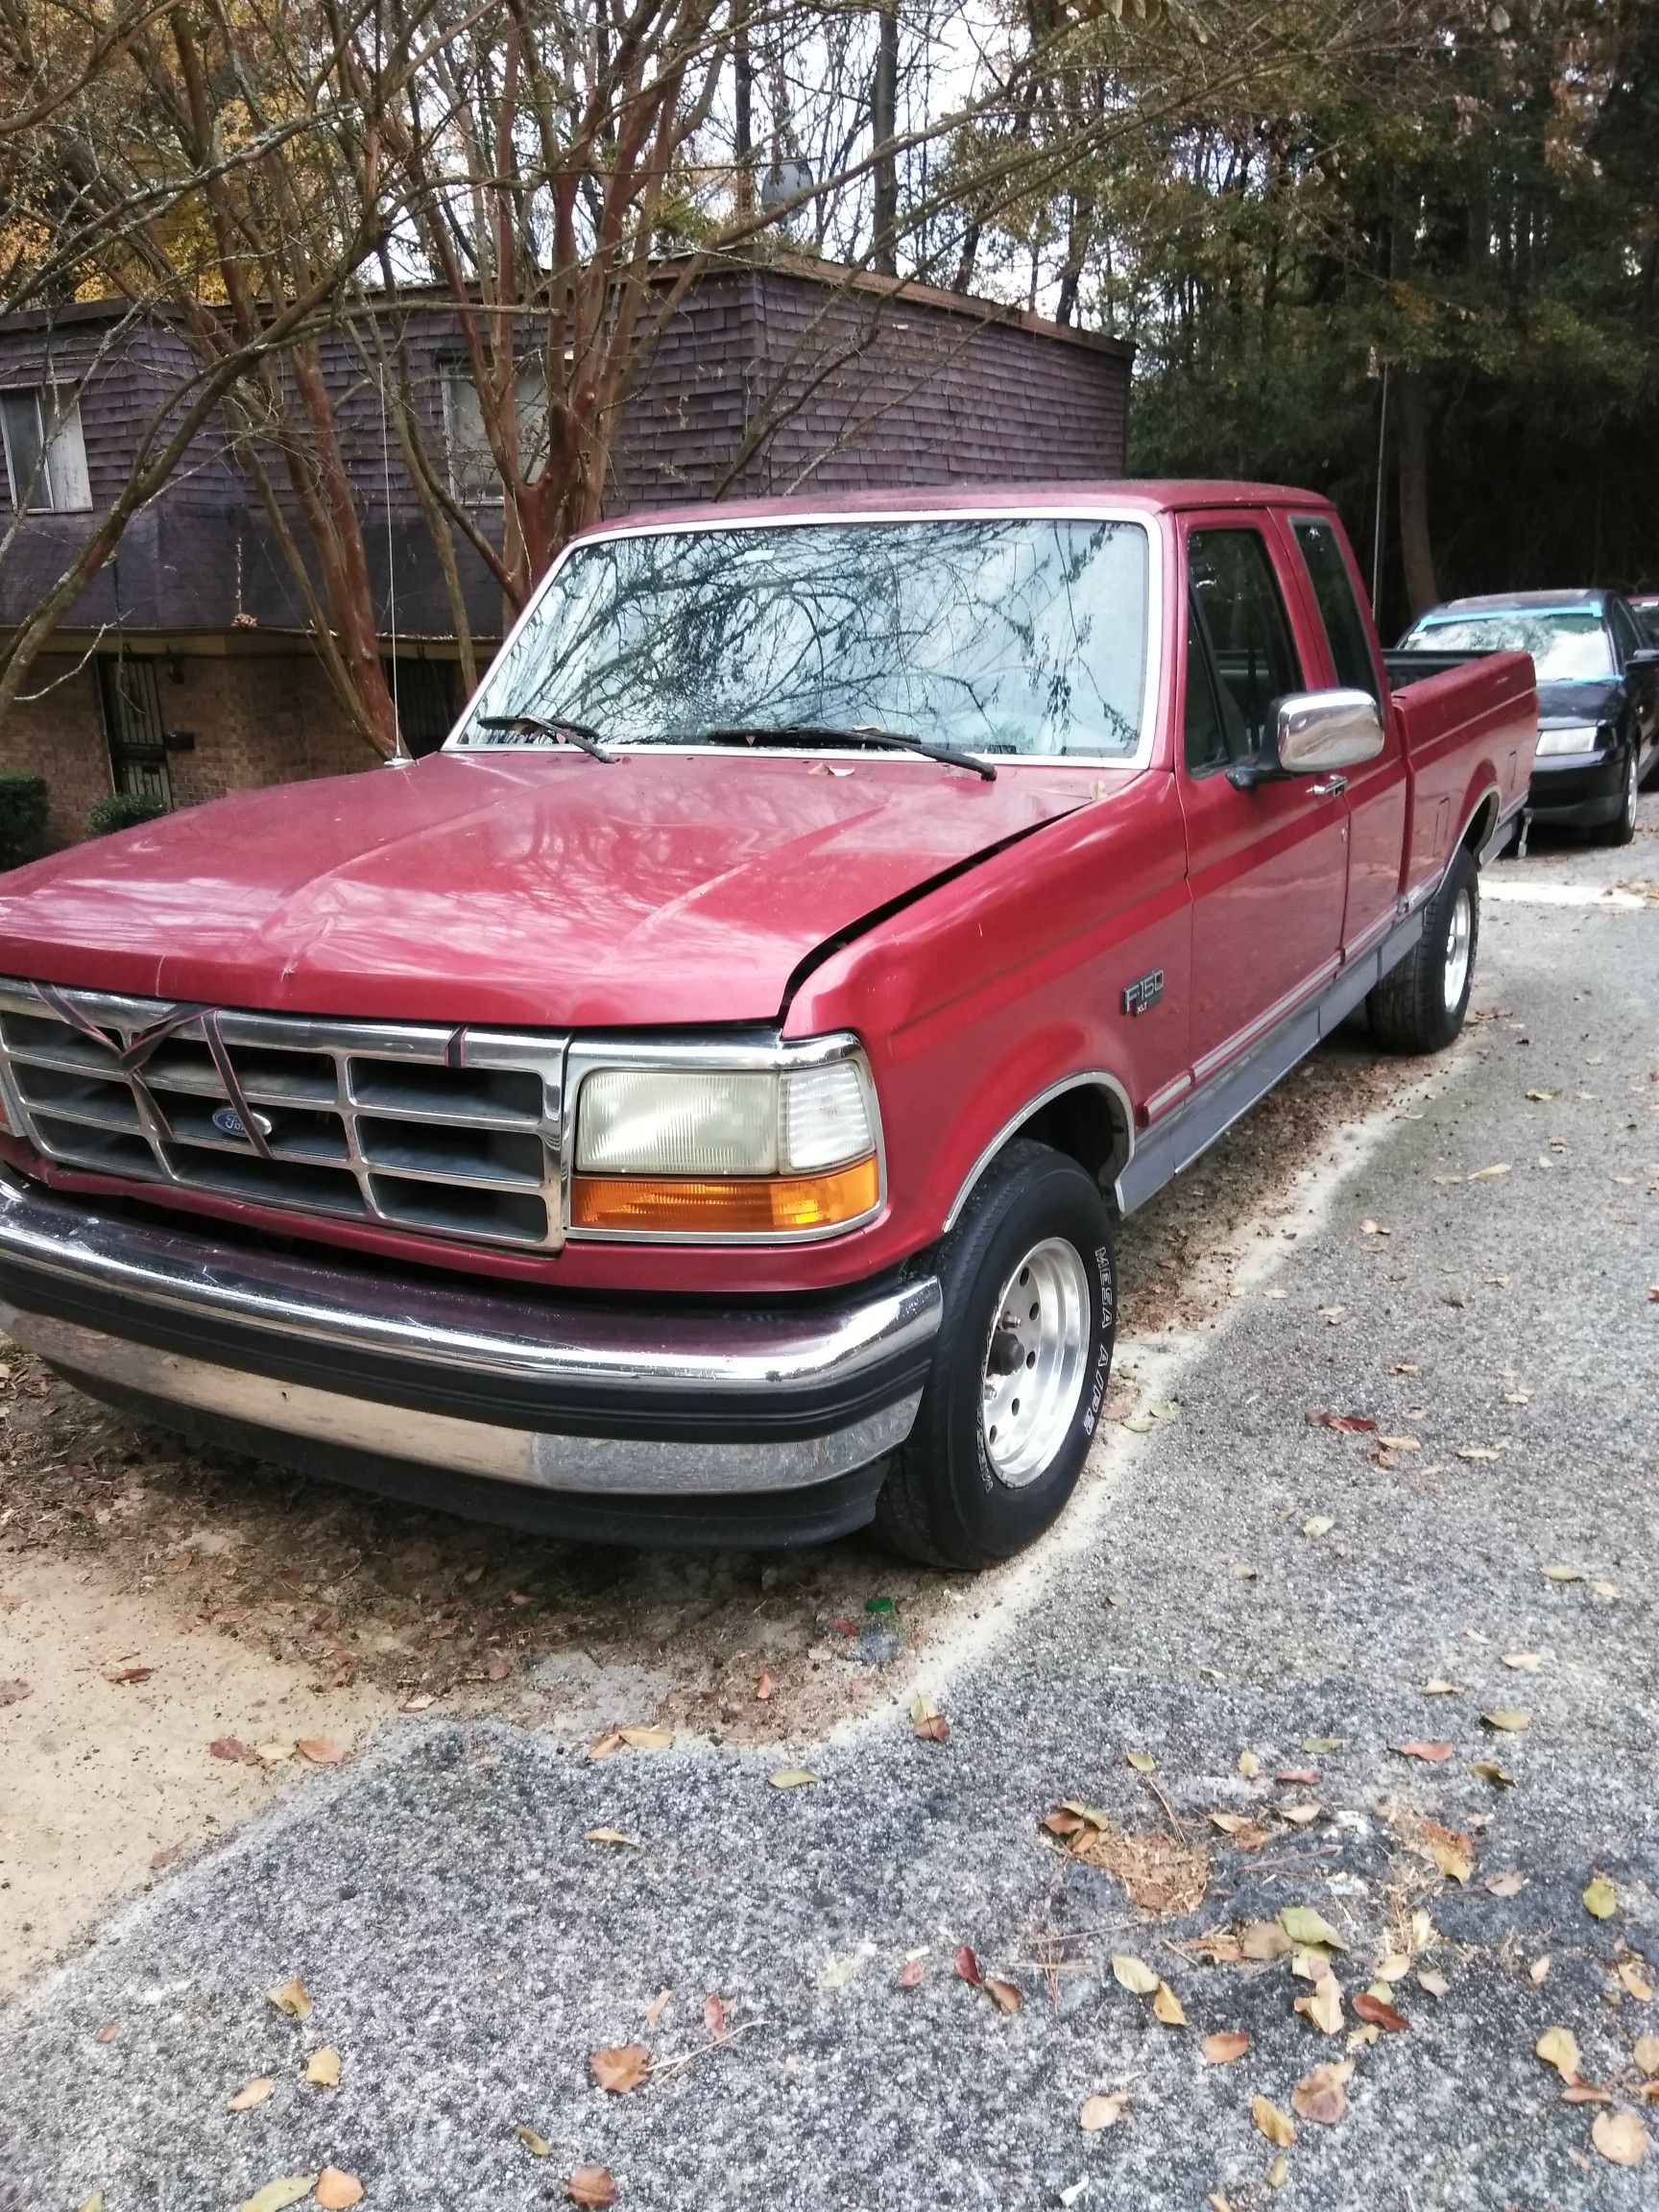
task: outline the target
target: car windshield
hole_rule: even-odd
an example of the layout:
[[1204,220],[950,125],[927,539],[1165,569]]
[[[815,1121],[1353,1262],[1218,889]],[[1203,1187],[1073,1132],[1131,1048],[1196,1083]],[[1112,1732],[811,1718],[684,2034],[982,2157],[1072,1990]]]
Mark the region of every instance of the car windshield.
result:
[[1421,621],[1407,637],[1406,645],[1437,652],[1474,652],[1523,651],[1532,654],[1538,682],[1607,679],[1616,674],[1608,632],[1600,612],[1594,607],[1564,610],[1508,609]]
[[519,715],[578,721],[615,746],[755,740],[833,746],[837,733],[887,729],[968,753],[1036,757],[1128,757],[1141,736],[1147,653],[1147,533],[1138,522],[1025,518],[830,523],[645,532],[576,547],[519,633],[496,658],[452,746],[501,744],[483,720]]

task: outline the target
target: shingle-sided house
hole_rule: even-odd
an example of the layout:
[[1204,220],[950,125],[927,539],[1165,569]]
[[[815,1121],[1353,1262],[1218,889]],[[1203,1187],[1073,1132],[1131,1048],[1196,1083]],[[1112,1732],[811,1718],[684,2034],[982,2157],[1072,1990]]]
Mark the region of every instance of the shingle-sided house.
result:
[[[773,263],[706,272],[685,291],[625,407],[614,443],[608,508],[613,512],[732,495],[938,483],[1109,477],[1122,470],[1132,349],[999,305],[802,262]],[[78,602],[0,724],[0,765],[39,769],[49,780],[53,842],[83,835],[91,803],[115,788],[185,804],[239,787],[366,766],[372,758],[339,705],[308,638],[304,610],[253,490],[220,435],[204,435]],[[0,319],[0,631],[21,621],[125,482],[138,438],[194,367],[183,336],[162,319],[124,325],[118,306],[94,302]],[[417,752],[441,741],[460,702],[453,618],[428,529],[358,355],[344,337],[325,365],[341,395],[342,436],[360,502],[387,658],[395,656],[404,741]],[[436,301],[398,307],[403,343],[420,352],[433,446],[445,452],[451,489],[487,509],[492,494],[475,447],[477,412],[452,311]],[[470,623],[485,653],[502,631],[501,598],[482,561],[463,542],[459,555]]]

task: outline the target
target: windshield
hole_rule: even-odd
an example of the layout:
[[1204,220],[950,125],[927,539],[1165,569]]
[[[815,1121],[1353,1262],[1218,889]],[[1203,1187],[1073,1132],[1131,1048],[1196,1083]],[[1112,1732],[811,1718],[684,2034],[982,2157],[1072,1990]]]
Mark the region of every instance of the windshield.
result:
[[1137,523],[1059,518],[788,525],[638,534],[578,546],[556,575],[529,621],[494,661],[453,745],[500,744],[503,735],[479,727],[485,716],[569,717],[600,733],[608,744],[688,743],[775,733],[782,742],[826,743],[861,726],[894,730],[963,752],[1038,757],[1128,757],[1140,739],[1146,668],[1147,532]]
[[1420,622],[1408,635],[1405,644],[1437,652],[1474,652],[1523,651],[1532,654],[1538,682],[1605,679],[1616,674],[1607,629],[1598,608],[1565,610],[1510,609]]

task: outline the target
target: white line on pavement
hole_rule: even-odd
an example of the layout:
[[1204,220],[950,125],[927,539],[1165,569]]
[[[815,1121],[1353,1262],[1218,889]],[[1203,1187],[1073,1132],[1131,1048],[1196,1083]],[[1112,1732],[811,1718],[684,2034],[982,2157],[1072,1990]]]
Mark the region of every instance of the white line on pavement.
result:
[[1614,888],[1599,889],[1586,885],[1514,881],[1483,876],[1479,892],[1483,902],[1503,902],[1627,910],[1640,910],[1652,905],[1659,906],[1659,894],[1650,900],[1640,893]]

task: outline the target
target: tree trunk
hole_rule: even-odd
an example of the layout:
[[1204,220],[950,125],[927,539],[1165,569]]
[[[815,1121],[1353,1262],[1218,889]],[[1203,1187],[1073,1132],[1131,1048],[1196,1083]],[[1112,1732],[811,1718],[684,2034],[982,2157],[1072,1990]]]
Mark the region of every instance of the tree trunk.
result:
[[897,276],[898,184],[897,164],[893,145],[897,130],[899,31],[897,0],[882,0],[878,12],[878,41],[872,93],[872,139],[878,156],[873,170],[874,214],[873,268],[879,274]]
[[1429,517],[1426,399],[1423,379],[1417,372],[1403,372],[1396,382],[1397,442],[1401,543],[1406,589],[1410,614],[1414,619],[1439,599]]
[[737,207],[742,214],[751,214],[756,204],[753,128],[753,67],[747,0],[740,0],[733,20],[734,147],[736,165],[735,192]]

